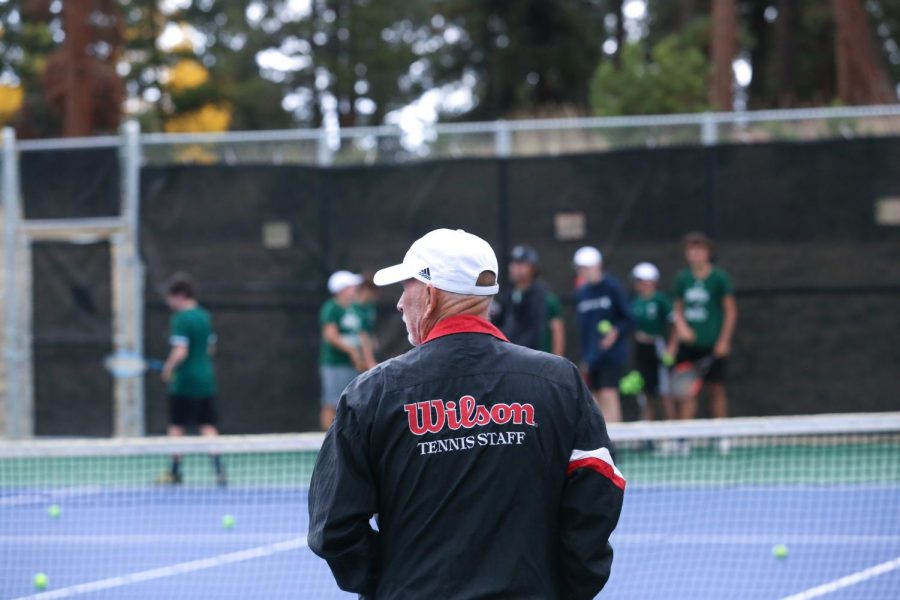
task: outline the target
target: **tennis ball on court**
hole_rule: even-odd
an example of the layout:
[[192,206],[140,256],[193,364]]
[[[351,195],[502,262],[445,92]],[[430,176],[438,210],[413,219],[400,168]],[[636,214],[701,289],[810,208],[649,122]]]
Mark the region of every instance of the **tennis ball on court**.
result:
[[44,590],[48,586],[49,580],[47,574],[40,572],[35,575],[33,581],[34,587],[39,590]]
[[55,504],[53,504],[48,507],[48,515],[53,518],[57,518],[61,515],[61,510],[59,506]]
[[777,559],[785,559],[788,555],[788,550],[787,546],[782,544],[778,544],[773,547],[772,552],[773,556]]
[[662,354],[661,360],[663,365],[667,367],[671,367],[674,364],[675,360],[671,353],[666,352]]
[[612,331],[612,325],[610,321],[606,320],[601,320],[598,325],[598,329],[599,333],[606,335]]
[[223,528],[228,529],[234,528],[235,523],[235,517],[229,514],[225,514],[222,518],[221,524]]

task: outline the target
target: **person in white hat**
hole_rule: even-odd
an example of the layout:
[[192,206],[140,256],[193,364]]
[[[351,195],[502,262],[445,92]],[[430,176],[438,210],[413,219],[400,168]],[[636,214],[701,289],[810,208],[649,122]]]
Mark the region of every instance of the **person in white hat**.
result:
[[641,262],[634,267],[631,274],[635,293],[632,303],[632,308],[635,318],[635,366],[643,382],[642,394],[644,419],[675,419],[674,405],[668,389],[668,368],[674,363],[672,355],[667,353],[666,346],[673,320],[672,305],[668,297],[658,289],[660,274],[656,266],[648,262]]
[[364,316],[354,302],[357,289],[363,280],[362,276],[345,270],[334,272],[328,279],[328,288],[332,295],[321,307],[319,318],[321,328],[320,369],[321,393],[320,426],[326,431],[333,421],[337,404],[341,394],[346,387],[360,372],[373,367],[375,363],[370,340],[364,326]]
[[576,293],[576,309],[582,356],[588,380],[601,411],[608,422],[618,422],[622,420],[619,393],[619,384],[624,372],[629,334],[634,321],[629,302],[622,287],[615,278],[603,272],[602,253],[596,248],[588,246],[580,248],[572,258],[578,279],[583,283]]
[[[497,293],[498,261],[488,242],[461,230],[438,229],[414,242],[401,263],[375,273],[376,285],[402,284],[403,292],[398,303],[413,349],[357,377],[342,395],[333,426],[326,435],[310,482],[308,548],[327,561],[340,588],[367,598],[559,598],[583,600],[594,598],[608,579],[613,558],[608,538],[618,522],[626,481],[614,463],[604,421],[575,365],[563,358],[511,343],[487,320],[491,299]],[[375,514],[378,527],[369,524]]]

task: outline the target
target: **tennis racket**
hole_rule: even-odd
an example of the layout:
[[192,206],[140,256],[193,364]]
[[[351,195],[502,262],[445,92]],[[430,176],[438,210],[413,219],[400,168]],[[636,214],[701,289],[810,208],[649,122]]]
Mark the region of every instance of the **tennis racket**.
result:
[[695,361],[684,361],[675,365],[673,368],[670,384],[673,395],[679,398],[687,398],[696,396],[702,387],[704,379],[715,361],[715,356],[707,356]]
[[141,375],[148,371],[160,372],[163,368],[163,361],[156,359],[148,359],[135,352],[129,351],[121,351],[106,356],[103,362],[106,369],[116,378],[127,378],[136,377]]

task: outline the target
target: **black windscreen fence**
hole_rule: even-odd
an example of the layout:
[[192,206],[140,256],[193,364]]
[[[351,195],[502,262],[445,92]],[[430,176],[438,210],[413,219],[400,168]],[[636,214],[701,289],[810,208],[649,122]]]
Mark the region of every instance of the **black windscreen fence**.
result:
[[[650,260],[659,266],[666,290],[683,262],[680,240],[687,231],[702,230],[716,238],[716,261],[731,273],[737,288],[739,320],[729,372],[729,398],[734,416],[898,409],[900,386],[895,370],[900,358],[895,332],[900,331],[900,229],[876,223],[875,206],[880,199],[900,196],[900,139],[649,149],[561,157],[439,161],[403,165],[326,168],[262,165],[145,167],[141,173],[141,253],[147,267],[146,353],[161,358],[167,351],[169,313],[162,298],[166,279],[177,270],[189,273],[196,281],[201,302],[212,311],[219,340],[216,363],[220,384],[220,424],[227,434],[316,429],[319,400],[318,356],[320,339],[318,316],[328,274],[337,269],[370,270],[399,261],[413,239],[436,227],[462,228],[490,240],[503,260],[512,244],[532,244],[541,254],[543,278],[565,301],[569,359],[578,360],[574,326],[572,254],[581,244],[597,245],[605,254],[606,269],[625,283],[634,263]],[[41,331],[37,339],[38,432],[95,435],[109,434],[111,419],[92,408],[72,417],[70,407],[108,405],[109,375],[77,361],[93,361],[105,331],[94,325],[78,330],[97,347],[86,353],[71,337],[54,336],[72,326],[36,315]],[[47,305],[54,297],[84,312],[77,294],[95,297],[95,319],[108,318],[107,281],[98,280],[78,256],[55,247],[35,260],[35,292]],[[105,199],[81,200],[96,211],[117,199],[117,179],[100,167],[65,180],[73,193],[46,193],[34,215],[70,214],[71,207],[55,206],[92,188]],[[380,291],[378,330],[380,359],[408,349],[403,324],[394,308],[400,291],[398,286]],[[167,416],[165,387],[151,375],[147,384],[147,425],[150,433],[163,433]],[[561,241],[555,225],[560,214],[584,216],[585,237]],[[109,261],[107,247],[78,247],[99,265]],[[64,377],[92,382],[64,387],[48,383]],[[25,177],[40,177],[40,169],[23,169]]]

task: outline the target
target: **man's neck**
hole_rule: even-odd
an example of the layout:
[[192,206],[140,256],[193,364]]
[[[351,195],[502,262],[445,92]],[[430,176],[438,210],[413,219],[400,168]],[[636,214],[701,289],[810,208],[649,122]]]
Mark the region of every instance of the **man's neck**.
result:
[[692,273],[695,277],[703,279],[707,277],[710,273],[712,269],[711,263],[706,263],[701,265],[691,267]]
[[483,297],[463,296],[457,300],[449,302],[445,305],[438,308],[425,325],[423,335],[423,339],[427,337],[431,330],[441,321],[448,318],[456,316],[471,316],[487,320],[489,319],[490,300],[489,297]]
[[191,300],[186,302],[182,305],[181,311],[185,311],[189,310],[194,309],[198,306],[198,302],[195,300]]

